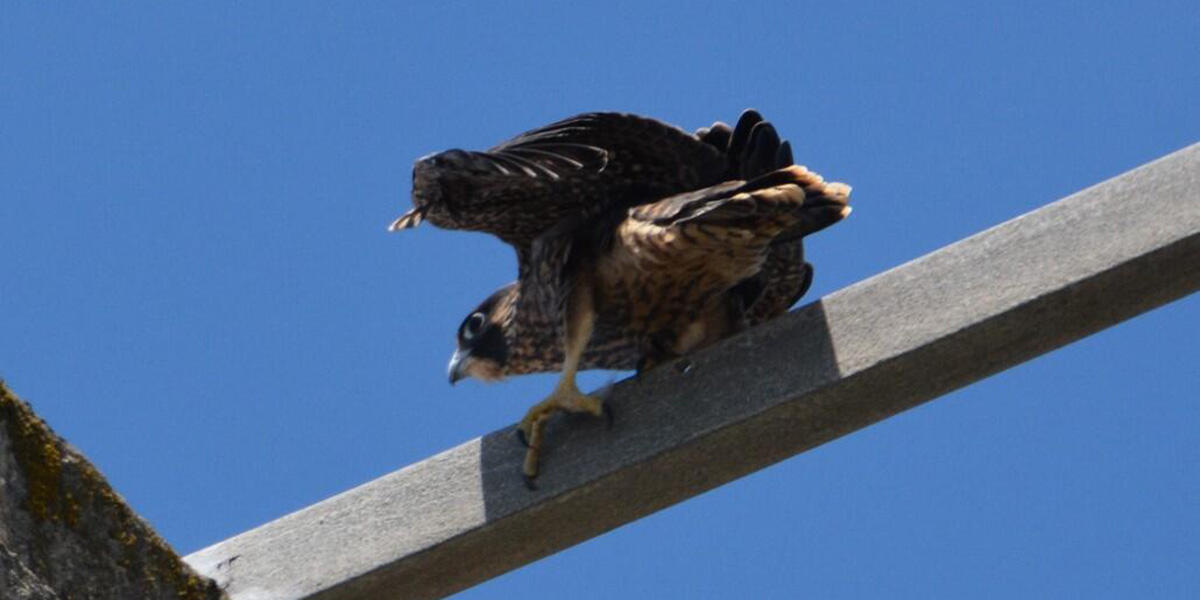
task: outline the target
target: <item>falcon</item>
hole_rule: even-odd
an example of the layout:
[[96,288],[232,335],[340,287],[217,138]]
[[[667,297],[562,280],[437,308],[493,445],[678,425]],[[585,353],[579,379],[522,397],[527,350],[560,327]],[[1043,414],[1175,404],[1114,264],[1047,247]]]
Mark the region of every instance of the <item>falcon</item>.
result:
[[448,151],[419,160],[414,168],[413,210],[393,223],[392,230],[411,228],[425,220],[442,227],[492,232],[516,248],[519,279],[494,293],[462,322],[449,371],[451,382],[469,376],[491,381],[515,374],[562,370],[563,376],[551,395],[528,411],[517,428],[528,449],[522,472],[532,488],[546,419],[558,410],[608,416],[602,399],[580,393],[574,379],[579,368],[647,369],[782,313],[809,288],[813,268],[804,261],[801,238],[840,220],[849,213],[847,185],[826,183],[817,174],[793,165],[790,148],[755,111],[746,111],[733,129],[719,122],[693,135],[647,118],[611,113],[583,114],[519,136],[486,152]]

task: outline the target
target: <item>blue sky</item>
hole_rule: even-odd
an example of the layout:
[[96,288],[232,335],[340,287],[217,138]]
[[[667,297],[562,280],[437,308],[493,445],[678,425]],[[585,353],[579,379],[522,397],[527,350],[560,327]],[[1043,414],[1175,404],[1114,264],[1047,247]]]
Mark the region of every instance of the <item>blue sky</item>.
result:
[[[188,553],[514,421],[553,384],[551,375],[449,388],[443,375],[456,327],[472,306],[516,273],[509,249],[486,236],[426,229],[388,236],[385,225],[408,206],[410,164],[422,154],[451,147],[484,148],[521,131],[587,109],[648,114],[691,129],[756,106],[792,141],[798,162],[854,186],[855,214],[808,245],[817,277],[808,301],[1199,140],[1200,4],[1170,3],[662,3],[604,2],[571,4],[429,3],[231,5],[130,3],[57,7],[5,2],[0,17],[0,375],[53,426],[94,461],[129,502],[182,553]],[[1200,593],[1200,426],[1199,301],[1190,297],[463,593],[463,597],[677,597],[1182,596]]]

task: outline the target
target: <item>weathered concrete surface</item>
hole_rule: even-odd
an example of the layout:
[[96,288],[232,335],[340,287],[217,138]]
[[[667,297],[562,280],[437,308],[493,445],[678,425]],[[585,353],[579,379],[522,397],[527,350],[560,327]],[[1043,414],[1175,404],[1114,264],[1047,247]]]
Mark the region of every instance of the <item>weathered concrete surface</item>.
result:
[[[415,598],[443,596],[520,566],[904,410],[1200,289],[1200,145],[1196,145],[862,282],[690,357],[690,370],[664,366],[639,381],[623,381],[613,392],[616,426],[609,432],[596,420],[563,418],[549,428],[538,492],[526,491],[519,476],[523,451],[507,427],[186,557],[189,564],[224,583],[234,600],[298,598]],[[973,201],[997,201],[1004,190],[987,190]]]
[[214,582],[193,572],[161,538],[129,508],[88,461],[55,433],[0,381],[0,600],[76,600],[103,599],[214,600],[225,597]]

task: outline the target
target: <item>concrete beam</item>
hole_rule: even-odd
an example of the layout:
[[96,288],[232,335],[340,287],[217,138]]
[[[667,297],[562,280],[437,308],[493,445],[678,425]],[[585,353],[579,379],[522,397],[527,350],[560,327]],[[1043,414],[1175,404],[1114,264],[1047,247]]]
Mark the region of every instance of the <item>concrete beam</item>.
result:
[[201,572],[218,580],[235,600],[298,598],[423,598],[447,595],[518,567],[912,407],[1200,289],[1200,143],[854,285],[686,359],[691,369],[664,366],[638,381],[622,381],[613,392],[617,424],[610,432],[595,420],[565,418],[551,424],[538,492],[527,491],[518,476],[523,450],[506,427],[186,557]]

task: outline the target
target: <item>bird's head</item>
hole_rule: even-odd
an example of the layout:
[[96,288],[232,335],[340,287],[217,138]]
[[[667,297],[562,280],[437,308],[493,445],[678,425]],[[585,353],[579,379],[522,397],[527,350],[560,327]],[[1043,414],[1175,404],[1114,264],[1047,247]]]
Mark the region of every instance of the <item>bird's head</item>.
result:
[[514,282],[496,291],[468,315],[459,326],[457,333],[457,347],[448,365],[448,377],[451,385],[464,378],[471,377],[489,382],[503,379],[507,371],[509,351],[505,330],[512,318],[516,297],[516,283]]

